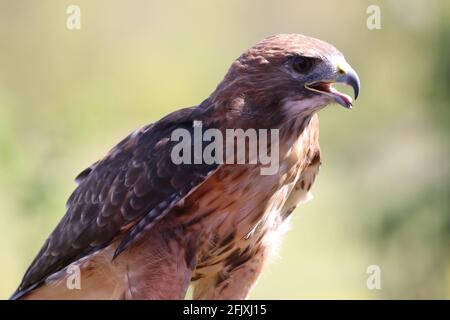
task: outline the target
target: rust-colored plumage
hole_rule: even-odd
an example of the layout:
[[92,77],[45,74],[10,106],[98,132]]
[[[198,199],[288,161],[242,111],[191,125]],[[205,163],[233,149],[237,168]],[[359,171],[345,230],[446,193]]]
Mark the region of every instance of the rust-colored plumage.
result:
[[[292,34],[269,37],[251,48],[237,59],[215,91],[198,106],[177,111],[155,123],[136,130],[110,151],[107,156],[82,172],[77,178],[78,186],[68,200],[66,214],[49,237],[27,271],[12,299],[182,299],[190,283],[194,284],[194,299],[241,299],[246,297],[259,276],[291,213],[300,202],[307,200],[321,162],[318,140],[319,127],[316,112],[331,103],[336,102],[346,107],[351,107],[351,98],[332,89],[331,82],[342,82],[353,86],[357,95],[360,81],[338,50],[325,42],[300,35]],[[214,128],[223,132],[227,129],[279,129],[279,169],[274,175],[260,175],[260,164],[175,164],[171,159],[171,151],[175,143],[169,138],[175,129],[194,130],[194,121],[201,121],[204,129]],[[80,269],[81,289],[67,288],[68,266],[75,266]]]

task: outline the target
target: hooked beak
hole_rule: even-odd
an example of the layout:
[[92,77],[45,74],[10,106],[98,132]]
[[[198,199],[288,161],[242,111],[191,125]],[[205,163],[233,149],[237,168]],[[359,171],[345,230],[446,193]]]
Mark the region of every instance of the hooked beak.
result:
[[356,72],[347,64],[344,65],[338,65],[337,70],[337,75],[335,80],[324,80],[312,82],[305,85],[305,89],[306,88],[312,91],[317,92],[333,97],[336,102],[341,105],[348,109],[352,109],[352,98],[345,94],[340,92],[332,86],[335,83],[341,83],[352,87],[354,94],[354,99],[356,100],[359,94],[360,88],[360,81],[358,76]]

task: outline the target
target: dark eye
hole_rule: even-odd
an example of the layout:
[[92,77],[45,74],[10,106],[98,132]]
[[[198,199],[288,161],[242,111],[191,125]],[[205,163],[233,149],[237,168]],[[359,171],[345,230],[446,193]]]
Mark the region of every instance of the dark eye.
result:
[[308,73],[312,68],[314,66],[315,62],[313,58],[304,57],[300,56],[296,56],[293,60],[292,65],[293,68],[297,73],[304,74]]

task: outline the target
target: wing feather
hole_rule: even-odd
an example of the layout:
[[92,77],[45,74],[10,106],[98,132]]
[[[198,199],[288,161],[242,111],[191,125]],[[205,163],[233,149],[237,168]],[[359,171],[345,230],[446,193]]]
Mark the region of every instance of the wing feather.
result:
[[[174,165],[170,158],[171,150],[175,142],[170,140],[171,132],[178,127],[193,131],[193,120],[202,120],[201,108],[186,108],[175,112],[155,123],[144,127],[132,133],[111,150],[104,159],[98,161],[80,173],[76,179],[78,186],[67,201],[67,210],[65,215],[49,237],[28,269],[19,287],[12,298],[18,298],[44,281],[48,277],[73,262],[108,245],[115,237],[126,234],[116,251],[115,256],[119,254],[133,241],[142,230],[161,218],[163,213],[207,177],[209,173],[216,169],[218,165]],[[205,117],[204,121],[206,125],[209,118]]]

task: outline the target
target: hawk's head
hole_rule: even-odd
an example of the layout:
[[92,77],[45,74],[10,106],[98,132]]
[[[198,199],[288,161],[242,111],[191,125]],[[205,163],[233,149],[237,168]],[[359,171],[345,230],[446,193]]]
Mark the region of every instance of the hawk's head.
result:
[[251,48],[239,57],[232,65],[222,84],[217,88],[226,91],[232,89],[249,100],[253,101],[254,108],[262,107],[269,104],[273,104],[274,99],[279,101],[285,108],[292,108],[292,114],[306,109],[315,111],[331,103],[335,102],[347,108],[352,108],[352,98],[334,88],[332,84],[339,83],[348,85],[353,88],[355,99],[358,95],[360,87],[360,82],[357,74],[346,61],[342,53],[333,46],[327,43],[317,39],[297,34],[282,34],[267,38]]

